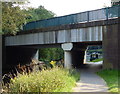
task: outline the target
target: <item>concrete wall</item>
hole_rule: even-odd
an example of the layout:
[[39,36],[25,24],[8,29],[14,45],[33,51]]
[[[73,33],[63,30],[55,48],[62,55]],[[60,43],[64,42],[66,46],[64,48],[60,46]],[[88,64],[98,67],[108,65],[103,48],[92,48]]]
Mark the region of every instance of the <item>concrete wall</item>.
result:
[[120,70],[120,67],[119,67],[118,66],[120,62],[119,63],[120,59],[119,61],[120,55],[119,57],[120,53],[120,52],[119,48],[120,50],[119,39],[120,39],[119,36],[120,33],[118,29],[119,25],[109,25],[107,26],[106,26],[102,29],[104,29],[103,34],[103,47],[104,61],[104,68],[111,68],[118,69],[118,67]]

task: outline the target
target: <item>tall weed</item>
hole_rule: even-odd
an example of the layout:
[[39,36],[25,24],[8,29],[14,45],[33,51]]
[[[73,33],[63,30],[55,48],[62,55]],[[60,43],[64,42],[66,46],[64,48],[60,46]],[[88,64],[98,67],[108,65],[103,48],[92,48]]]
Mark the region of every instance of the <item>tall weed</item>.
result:
[[11,82],[9,84],[9,91],[12,92],[70,92],[75,85],[76,82],[79,78],[79,73],[74,70],[70,71],[66,69],[55,67],[56,68],[46,70],[38,71],[33,71],[33,72],[29,74],[23,73],[25,74],[18,74],[18,76],[13,79],[11,79]]

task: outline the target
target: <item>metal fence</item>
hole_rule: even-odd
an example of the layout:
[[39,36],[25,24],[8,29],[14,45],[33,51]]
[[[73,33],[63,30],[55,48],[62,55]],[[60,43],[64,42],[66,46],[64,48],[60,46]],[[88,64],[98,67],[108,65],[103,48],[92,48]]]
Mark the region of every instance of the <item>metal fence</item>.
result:
[[113,7],[103,8],[101,9],[90,11],[83,12],[69,15],[58,17],[56,17],[48,19],[36,21],[30,22],[23,26],[23,30],[26,31],[24,30],[29,30],[43,28],[55,26],[57,26],[69,24],[82,23],[94,21],[103,20],[111,19],[115,18],[120,17],[120,6],[115,6]]

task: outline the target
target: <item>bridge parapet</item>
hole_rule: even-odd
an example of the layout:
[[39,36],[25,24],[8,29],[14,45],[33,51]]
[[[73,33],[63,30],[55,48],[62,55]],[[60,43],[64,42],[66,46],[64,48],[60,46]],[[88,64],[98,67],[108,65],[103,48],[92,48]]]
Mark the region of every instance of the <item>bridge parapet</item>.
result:
[[49,19],[41,20],[27,23],[25,26],[24,24],[23,31],[25,31],[37,29],[49,27],[51,27],[70,24],[82,23],[94,21],[104,20],[111,19],[115,18],[120,17],[120,14],[119,9],[120,11],[120,6],[115,6],[113,7],[103,8],[101,9],[90,11],[78,13],[64,16],[51,18]]

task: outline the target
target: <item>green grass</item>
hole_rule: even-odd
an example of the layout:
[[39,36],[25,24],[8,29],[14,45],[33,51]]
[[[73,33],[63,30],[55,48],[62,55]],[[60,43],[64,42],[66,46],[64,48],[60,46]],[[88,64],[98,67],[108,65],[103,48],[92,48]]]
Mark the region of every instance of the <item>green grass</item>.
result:
[[96,62],[103,61],[103,58],[99,58],[101,59],[96,59],[90,62]]
[[[118,70],[103,70],[99,72],[98,71],[98,75],[100,75],[106,82],[109,88],[109,91],[112,92],[118,92],[118,79],[120,76],[120,74],[118,77]],[[119,72],[120,72],[120,71],[119,70]]]
[[57,68],[59,67],[47,70],[44,70],[40,72],[40,71],[35,72],[35,71],[29,74],[30,75],[26,74],[19,74],[18,76],[13,79],[11,79],[11,83],[8,85],[10,86],[9,91],[12,92],[72,92],[72,88],[74,87],[77,80],[79,80],[80,76],[80,73],[74,70],[69,70],[61,68]]
[[94,52],[98,51],[102,52],[104,50],[100,49],[95,49],[91,50],[88,50],[88,52]]

